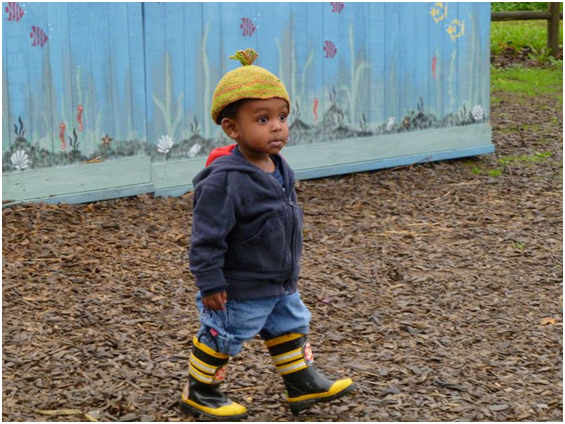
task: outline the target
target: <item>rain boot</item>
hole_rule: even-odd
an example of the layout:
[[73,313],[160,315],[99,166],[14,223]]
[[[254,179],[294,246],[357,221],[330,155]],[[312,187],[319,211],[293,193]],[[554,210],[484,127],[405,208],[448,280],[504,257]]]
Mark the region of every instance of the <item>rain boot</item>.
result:
[[287,397],[292,413],[296,414],[317,402],[328,402],[346,395],[355,389],[355,385],[351,379],[342,379],[335,381],[329,380],[322,375],[313,364],[314,360],[310,344],[305,334],[294,333],[281,336],[265,342],[277,370],[284,380]]
[[196,415],[201,415],[221,421],[235,421],[247,418],[247,411],[245,407],[230,400],[219,388],[220,383],[224,380],[226,368],[229,361],[229,356],[218,352],[198,341],[195,336],[193,343],[193,349],[190,361],[188,382],[184,389],[179,403],[182,411]]

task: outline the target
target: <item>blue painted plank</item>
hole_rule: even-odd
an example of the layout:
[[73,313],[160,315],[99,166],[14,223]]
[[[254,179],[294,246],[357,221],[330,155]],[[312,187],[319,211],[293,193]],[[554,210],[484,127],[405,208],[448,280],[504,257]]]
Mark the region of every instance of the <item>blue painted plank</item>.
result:
[[465,2],[459,4],[458,13],[458,18],[463,26],[463,35],[455,39],[456,47],[458,54],[458,70],[457,74],[458,80],[457,86],[458,92],[458,100],[457,105],[459,109],[464,106],[468,115],[472,107],[476,105],[471,96],[472,86],[470,66],[472,66],[471,49],[472,40],[474,31],[472,22],[469,18],[469,9],[473,3]]
[[33,143],[40,149],[44,149],[50,152],[58,151],[60,144],[56,137],[58,123],[56,122],[57,108],[56,94],[53,81],[53,69],[50,57],[51,43],[54,36],[61,36],[54,29],[52,24],[49,19],[49,9],[47,3],[33,3],[26,6],[26,12],[29,18],[33,20],[36,25],[43,29],[49,38],[43,48],[39,50],[33,50],[37,47],[29,47],[30,56],[35,63],[33,67],[36,73],[33,75],[35,87],[34,91],[37,98],[41,98],[41,102],[35,112],[37,114],[33,118],[35,126],[38,130],[38,135],[33,137]]
[[112,188],[151,183],[150,158],[138,156],[97,163],[84,164],[68,166],[19,171],[2,175],[2,199],[23,200],[88,192],[101,191]]
[[454,114],[458,114],[459,110],[458,79],[458,61],[457,41],[452,39],[447,31],[452,24],[459,18],[459,3],[449,2],[448,5],[448,18],[440,23],[444,28],[444,52],[443,71],[446,77],[445,80],[446,85],[444,92],[444,115]]
[[428,36],[427,32],[428,8],[425,3],[401,3],[400,8],[401,29],[400,52],[400,74],[401,88],[400,92],[401,102],[401,113],[404,117],[411,112],[418,111],[418,107],[423,107],[426,112],[429,102],[427,88],[430,63],[428,59]]
[[371,76],[368,88],[371,100],[371,107],[369,115],[369,121],[370,129],[374,130],[377,127],[386,123],[389,117],[386,113],[385,108],[385,83],[386,79],[385,62],[385,8],[383,3],[369,3],[368,18],[368,54],[371,66],[370,74]]
[[258,65],[267,69],[281,79],[290,95],[292,90],[292,39],[293,27],[291,26],[290,3],[257,3],[258,28],[256,31],[257,43],[257,49],[260,56],[257,60]]
[[166,87],[165,98],[161,99],[169,111],[166,121],[167,123],[164,134],[168,135],[178,144],[181,140],[185,129],[186,115],[184,108],[184,97],[186,94],[186,89],[184,84],[183,67],[186,66],[185,55],[185,47],[182,42],[184,39],[184,29],[185,25],[183,13],[184,8],[182,3],[165,3],[165,51],[167,63],[170,63],[170,68],[165,67],[165,75]]
[[51,132],[50,111],[51,109],[50,104],[45,104],[45,97],[43,91],[45,87],[42,76],[43,64],[46,54],[46,50],[49,46],[49,39],[46,43],[43,48],[33,47],[30,35],[32,32],[32,26],[37,26],[45,30],[46,36],[50,35],[49,27],[46,14],[46,5],[38,3],[18,3],[20,7],[25,8],[25,14],[17,25],[22,25],[27,31],[26,36],[22,35],[22,41],[25,41],[25,49],[28,69],[30,96],[29,100],[30,114],[27,118],[26,127],[26,139],[31,143],[49,148],[52,146],[44,140],[40,143],[40,139],[44,137]]
[[301,119],[305,121],[308,125],[313,125],[318,127],[322,126],[323,114],[327,107],[327,100],[323,84],[323,69],[324,61],[323,46],[321,42],[323,35],[323,14],[322,10],[326,6],[322,3],[301,3],[304,9],[301,13],[302,20],[297,28],[296,33],[298,36],[302,33],[302,37],[297,44],[297,48],[300,54],[300,63],[298,67],[300,78],[299,82],[300,94]]
[[[327,96],[335,91],[336,95],[334,103],[330,102],[328,110],[338,110],[343,113],[344,120],[343,125],[351,126],[355,119],[352,115],[352,92],[354,88],[351,84],[351,62],[355,54],[352,50],[349,41],[349,34],[353,27],[353,18],[355,14],[355,4],[350,4],[340,12],[335,11],[331,3],[323,3],[323,24],[322,49],[324,53],[324,85]],[[335,125],[326,126],[326,132],[335,129]]]
[[[23,19],[18,22],[14,20],[8,21],[8,14],[3,13],[3,56],[7,55],[6,66],[6,70],[9,77],[7,84],[7,91],[10,96],[10,114],[7,118],[8,124],[11,131],[9,142],[13,143],[17,137],[14,131],[14,123],[20,127],[18,120],[20,116],[24,124],[24,128],[26,132],[25,136],[30,138],[32,130],[32,116],[33,116],[31,103],[32,95],[30,87],[29,62],[29,56],[31,53],[42,54],[36,50],[42,48],[34,46],[35,52],[29,52],[32,48],[30,44],[30,29]],[[7,6],[4,2],[3,5]]]
[[487,143],[487,145],[470,148],[463,148],[440,152],[433,152],[408,156],[404,157],[400,157],[348,164],[338,165],[326,168],[313,169],[296,172],[297,178],[305,180],[332,176],[371,171],[402,166],[406,166],[422,164],[430,162],[447,160],[451,159],[489,154],[494,152],[494,146]]
[[52,75],[55,82],[56,104],[55,116],[59,124],[64,123],[66,127],[65,143],[57,143],[55,152],[63,151],[70,152],[71,148],[67,137],[72,134],[73,128],[76,128],[75,117],[75,112],[73,106],[73,96],[72,81],[77,77],[72,70],[71,58],[69,46],[69,38],[75,34],[70,34],[70,21],[68,3],[50,3],[48,7],[49,20],[53,29],[52,35],[49,41],[49,51],[52,68]]
[[[491,128],[487,125],[473,125],[464,127],[453,128],[447,131],[443,130],[421,131],[416,138],[412,133],[397,134],[375,138],[354,139],[331,143],[323,143],[285,148],[283,154],[299,179],[310,179],[357,172],[363,172],[399,166],[403,166],[491,153],[495,150],[491,140]],[[203,161],[194,161],[195,168],[189,170],[180,163],[172,163],[172,168],[154,164],[152,168],[161,167],[157,172],[163,176],[163,181],[172,181],[171,175],[175,173],[183,176],[182,180],[187,184],[177,186],[155,185],[155,194],[159,196],[179,196],[192,189],[191,179],[200,169],[197,165],[203,166]]]
[[52,154],[59,154],[68,144],[66,130],[61,126],[67,121],[68,116],[64,112],[65,87],[64,78],[65,57],[63,55],[63,51],[68,50],[68,25],[60,23],[66,18],[66,6],[63,10],[58,4],[46,4],[44,23],[45,19],[48,23],[50,38],[46,45],[45,53],[48,57],[46,58],[47,64],[46,76],[42,76],[50,81],[51,125],[52,133],[48,135],[52,140]]
[[107,16],[108,26],[109,51],[110,65],[109,71],[110,85],[110,90],[112,101],[112,112],[114,124],[114,140],[120,142],[132,140],[132,109],[130,101],[131,97],[131,87],[130,78],[128,72],[131,67],[129,53],[129,43],[127,19],[128,19],[128,10],[127,3],[108,3],[108,12]]
[[307,44],[308,43],[306,30],[308,23],[308,15],[307,4],[294,2],[290,4],[289,16],[292,34],[292,42],[290,46],[289,56],[290,64],[290,78],[288,82],[287,90],[291,99],[292,108],[289,123],[292,124],[293,120],[293,112],[296,118],[296,113],[301,112],[297,119],[304,120],[302,111],[307,107],[304,100],[306,87],[301,82],[302,72],[307,62],[308,51]]
[[12,143],[12,130],[10,117],[11,117],[9,100],[8,77],[8,68],[7,64],[8,56],[6,53],[7,49],[6,42],[7,44],[7,34],[6,36],[7,27],[6,23],[3,23],[2,28],[2,50],[5,54],[2,54],[2,94],[3,92],[2,101],[2,152],[9,150]]
[[[214,89],[221,78],[229,70],[233,69],[238,65],[227,57],[234,52],[227,53],[224,49],[224,40],[223,35],[224,31],[220,23],[224,22],[224,13],[222,4],[218,3],[205,3],[203,6],[203,13],[202,13],[206,36],[206,45],[204,51],[203,65],[202,106],[204,110],[210,111]],[[212,123],[211,119],[205,119],[203,125],[203,134],[205,138],[214,136],[219,133],[216,125]]]
[[130,80],[131,88],[130,99],[131,105],[132,138],[135,139],[147,140],[146,106],[147,102],[145,80],[145,62],[144,49],[142,3],[127,3],[127,19],[129,50],[130,64]]
[[203,108],[203,93],[201,81],[203,80],[203,43],[205,39],[202,17],[203,3],[184,3],[184,8],[183,12],[184,20],[187,24],[184,27],[184,36],[183,43],[185,54],[186,66],[182,67],[184,71],[184,79],[186,94],[184,99],[185,111],[185,125],[186,137],[190,138],[194,136],[202,136],[204,120],[211,120],[209,112]]
[[401,22],[400,15],[399,4],[395,3],[385,3],[385,14],[386,18],[385,25],[386,30],[385,37],[385,69],[386,73],[385,96],[385,106],[386,114],[390,117],[394,117],[399,125],[402,119],[402,115],[400,107],[400,88],[399,84],[400,74],[400,53],[400,38]]
[[191,184],[193,179],[199,171],[205,167],[206,157],[200,157],[183,160],[177,160],[152,164],[151,168],[152,172],[152,182],[154,183],[156,191],[168,189],[180,186],[186,186]]
[[116,141],[118,140],[113,109],[113,103],[111,73],[111,42],[109,34],[109,26],[108,21],[109,7],[107,3],[89,3],[89,17],[88,22],[89,34],[96,34],[96,36],[90,37],[89,44],[90,53],[91,57],[90,62],[90,87],[91,91],[92,105],[89,109],[92,113],[89,118],[93,125],[93,132],[95,135],[97,144],[99,141],[99,136],[107,134]]
[[71,83],[72,89],[70,122],[66,124],[69,135],[73,136],[72,131],[76,128],[79,144],[79,150],[85,155],[90,156],[95,151],[101,135],[94,133],[94,111],[92,107],[90,71],[92,64],[90,44],[90,37],[84,37],[85,28],[90,26],[91,13],[90,6],[86,3],[68,3],[69,21],[69,34],[68,39],[70,52],[72,73]]
[[165,3],[145,2],[142,6],[144,10],[145,53],[146,67],[146,102],[147,140],[149,149],[155,149],[159,139],[163,134],[165,126],[163,112],[154,100],[161,101],[165,98],[165,46],[164,29],[166,24],[165,17]]
[[94,202],[124,197],[134,196],[154,192],[154,185],[150,183],[148,184],[142,184],[92,191],[86,191],[81,193],[35,198],[11,202],[2,204],[2,208],[9,207],[19,204],[26,203],[43,203],[54,204],[63,203],[76,204]]
[[385,159],[437,152],[456,150],[460,148],[471,148],[491,144],[491,136],[492,128],[488,125],[468,125],[466,126],[432,130],[407,132],[378,136],[341,140],[329,143],[321,143],[285,148],[283,154],[294,170],[314,169],[368,161]]
[[[428,53],[429,63],[428,84],[427,82],[428,96],[428,110],[438,118],[444,117],[444,110],[443,103],[444,97],[443,92],[446,84],[444,64],[446,60],[444,54],[443,42],[446,35],[444,27],[445,18],[435,21],[432,10],[435,8],[437,13],[441,13],[441,9],[433,3],[428,3],[427,18],[428,41],[429,49]],[[440,19],[443,15],[438,15],[435,19]]]
[[[434,152],[395,158],[384,159],[348,164],[339,165],[323,168],[303,170],[296,171],[297,178],[301,180],[306,180],[362,172],[374,171],[402,166],[408,166],[465,157],[470,157],[493,153],[495,149],[493,145],[487,144],[487,145],[471,148],[464,148],[441,152]],[[179,197],[193,190],[192,183],[184,186],[173,187],[155,190],[155,196],[164,197]]]
[[478,71],[477,75],[478,93],[477,102],[482,105],[485,115],[486,116],[490,116],[490,47],[491,11],[488,3],[480,3],[478,14],[476,18],[479,22],[479,53],[476,59],[478,63],[477,67]]
[[353,46],[354,58],[353,56],[350,64],[351,68],[350,83],[351,87],[352,100],[355,107],[352,119],[352,127],[358,131],[368,131],[371,118],[371,114],[372,104],[374,97],[368,88],[371,87],[372,64],[369,51],[370,37],[370,24],[371,26],[370,14],[371,8],[369,3],[363,2],[355,4],[355,13],[352,17],[351,26],[349,32],[349,44]]

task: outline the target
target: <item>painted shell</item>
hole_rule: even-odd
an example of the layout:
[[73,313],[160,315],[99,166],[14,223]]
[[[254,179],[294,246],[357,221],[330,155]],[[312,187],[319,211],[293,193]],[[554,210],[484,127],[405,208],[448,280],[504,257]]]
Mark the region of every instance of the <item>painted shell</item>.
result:
[[191,157],[195,157],[201,149],[202,147],[197,143],[188,151],[187,156],[193,158]]
[[26,152],[22,150],[20,150],[11,155],[11,161],[14,167],[19,170],[23,170],[29,167],[29,160],[28,156]]
[[395,121],[395,117],[390,117],[386,126],[385,130],[387,131],[391,131],[394,127],[396,122]]
[[167,135],[163,135],[159,140],[157,147],[157,151],[164,154],[168,153],[171,149],[174,144],[174,143],[173,139],[169,136]]
[[480,121],[484,119],[484,113],[483,109],[481,105],[477,105],[472,108],[471,113],[475,121]]

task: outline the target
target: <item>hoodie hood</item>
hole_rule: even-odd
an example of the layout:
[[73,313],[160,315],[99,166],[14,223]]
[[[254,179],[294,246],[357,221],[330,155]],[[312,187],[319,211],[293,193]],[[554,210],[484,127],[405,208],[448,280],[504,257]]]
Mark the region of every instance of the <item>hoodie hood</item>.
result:
[[215,160],[220,157],[224,156],[228,156],[233,154],[233,151],[237,145],[238,144],[233,144],[231,145],[218,148],[217,148],[211,151],[205,165],[207,167]]
[[[211,176],[231,171],[236,171],[251,174],[266,174],[266,173],[240,156],[232,153],[238,144],[231,145],[218,148],[211,151],[206,162],[206,167],[194,177],[193,182],[194,187]],[[284,179],[286,187],[293,187],[295,182],[294,174],[286,164],[282,156],[278,154],[279,161],[284,164],[280,169]]]

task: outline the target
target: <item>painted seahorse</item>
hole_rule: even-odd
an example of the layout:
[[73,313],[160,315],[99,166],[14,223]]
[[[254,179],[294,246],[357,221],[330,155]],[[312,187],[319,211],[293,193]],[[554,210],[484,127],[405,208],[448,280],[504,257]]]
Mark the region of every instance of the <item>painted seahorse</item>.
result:
[[64,123],[61,123],[59,127],[59,137],[61,141],[61,150],[65,150],[66,148],[65,135],[66,127]]
[[79,124],[79,131],[83,131],[84,127],[82,121],[82,117],[83,109],[82,105],[79,104],[77,110],[77,121]]
[[319,102],[318,98],[315,98],[313,104],[313,111],[315,119],[315,122],[318,122],[318,115],[317,110]]

